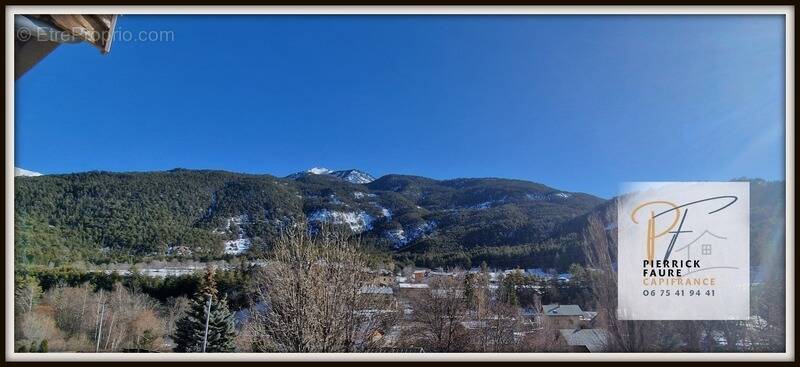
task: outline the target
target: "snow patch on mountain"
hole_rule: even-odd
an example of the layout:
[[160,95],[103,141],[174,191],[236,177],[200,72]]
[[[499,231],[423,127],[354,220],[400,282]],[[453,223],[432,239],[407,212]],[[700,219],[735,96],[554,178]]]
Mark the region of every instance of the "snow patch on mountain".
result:
[[355,212],[350,212],[334,211],[326,209],[322,209],[313,212],[308,215],[309,222],[314,222],[319,223],[326,222],[334,224],[346,224],[354,233],[361,233],[371,229],[375,218],[363,211]]
[[497,200],[492,200],[483,202],[475,205],[470,208],[474,209],[487,209],[497,205],[505,203],[507,200],[507,196],[501,199]]
[[309,169],[305,172],[312,174],[318,174],[316,175],[323,174],[329,174],[333,172],[332,170],[326,168],[320,167],[314,167]]
[[334,171],[326,168],[314,167],[303,172],[297,172],[286,177],[290,179],[297,179],[309,175],[329,175],[354,184],[366,184],[375,180],[375,178],[366,172],[354,169]]
[[228,240],[224,242],[224,254],[239,255],[245,252],[251,247],[252,243],[251,239],[247,237],[242,225],[249,223],[249,219],[247,215],[238,215],[240,216],[231,217],[226,219],[226,223],[223,229],[215,229],[213,232],[217,234],[223,234],[230,233],[232,225],[237,225],[237,238],[232,240]]
[[338,177],[346,181],[356,184],[366,184],[371,182],[375,180],[375,178],[367,173],[359,170],[351,169],[352,170],[347,170],[331,172],[330,174],[334,176]]
[[416,240],[431,233],[435,230],[437,225],[435,221],[426,221],[415,226],[403,228],[388,230],[384,233],[385,237],[392,243],[395,249],[399,249],[404,247]]
[[334,205],[340,205],[344,203],[334,194],[331,194],[327,197],[329,198],[329,202]]
[[541,193],[528,193],[525,195],[528,200],[532,200],[536,201],[541,200],[546,200],[548,199],[548,195]]
[[240,236],[240,238],[233,240],[225,241],[225,248],[224,253],[234,255],[239,255],[243,253],[250,248],[252,244],[250,239]]
[[31,177],[42,176],[42,174],[40,173],[15,167],[14,170],[14,176],[17,177],[21,177],[19,176],[26,177]]
[[525,195],[528,200],[545,201],[556,199],[566,199],[572,197],[572,194],[563,192],[559,192],[555,193],[547,193],[549,194],[541,193],[529,193]]
[[479,209],[487,209],[491,207],[493,202],[491,201],[487,201],[476,205],[472,208]]
[[405,234],[404,229],[401,228],[397,229],[387,230],[385,233],[385,237],[392,243],[395,248],[399,248],[405,246],[409,241],[408,237]]

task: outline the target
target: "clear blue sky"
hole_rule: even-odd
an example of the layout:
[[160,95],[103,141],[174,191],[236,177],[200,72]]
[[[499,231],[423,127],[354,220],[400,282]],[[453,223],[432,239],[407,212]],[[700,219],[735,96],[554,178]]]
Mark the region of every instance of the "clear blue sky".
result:
[[106,57],[87,44],[62,46],[16,83],[16,166],[45,173],[62,173],[92,170],[133,171],[200,168],[283,175],[315,166],[337,169],[358,168],[377,176],[392,173],[414,174],[436,178],[501,177],[531,180],[565,190],[586,192],[605,197],[614,196],[621,181],[725,180],[741,176],[784,179],[784,21],[780,16],[122,16],[117,31],[172,31],[173,42],[116,42]]

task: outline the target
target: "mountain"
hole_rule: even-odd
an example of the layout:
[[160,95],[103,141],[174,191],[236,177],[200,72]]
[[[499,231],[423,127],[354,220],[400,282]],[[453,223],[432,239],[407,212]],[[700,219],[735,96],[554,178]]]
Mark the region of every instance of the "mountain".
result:
[[366,184],[375,180],[375,178],[366,172],[354,169],[335,171],[325,168],[314,167],[305,171],[292,174],[285,178],[296,179],[310,175],[329,175],[354,184]]
[[[360,235],[366,244],[394,256],[395,262],[425,266],[475,266],[485,261],[491,265],[506,267],[552,267],[563,269],[576,262],[583,262],[582,236],[589,215],[598,215],[610,236],[614,233],[616,201],[602,199],[588,194],[564,191],[534,182],[495,178],[468,178],[441,180],[409,175],[386,175],[365,184],[355,184],[346,179],[351,171],[306,172],[289,178],[218,171],[177,169],[164,172],[129,173],[91,172],[33,177],[15,181],[15,255],[18,263],[57,264],[85,261],[96,263],[129,262],[176,257],[210,260],[233,256],[258,256],[266,252],[285,226],[302,220],[315,229],[323,224],[345,228]],[[753,264],[781,264],[785,237],[785,181],[749,180],[751,184],[751,259]]]
[[17,177],[23,176],[24,177],[33,177],[40,176],[43,174],[36,172],[27,170],[16,167],[14,169],[14,176]]
[[427,266],[468,265],[486,261],[493,264],[527,261],[535,265],[564,267],[581,258],[574,235],[552,237],[560,224],[586,213],[605,201],[591,195],[560,190],[532,182],[494,178],[439,180],[416,176],[389,175],[373,180],[361,171],[311,170],[285,178],[218,171],[176,169],[165,172],[131,173],[92,172],[61,175],[48,175],[15,182],[15,249],[17,261],[31,263],[63,263],[81,260],[93,262],[122,261],[184,257],[206,260],[238,255],[257,256],[267,250],[285,226],[297,221],[307,221],[313,228],[325,224],[347,228],[375,247],[394,254],[397,261],[412,262]]
[[375,180],[375,178],[369,174],[365,172],[353,169],[349,169],[351,170],[336,171],[329,173],[346,181],[357,184],[366,184],[371,182]]

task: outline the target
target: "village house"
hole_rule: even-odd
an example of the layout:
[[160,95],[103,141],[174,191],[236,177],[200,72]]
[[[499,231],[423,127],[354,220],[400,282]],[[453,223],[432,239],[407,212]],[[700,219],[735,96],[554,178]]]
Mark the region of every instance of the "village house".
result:
[[412,280],[415,282],[420,283],[424,281],[427,275],[428,271],[426,270],[415,270],[412,274]]
[[458,274],[454,272],[434,271],[432,271],[427,274],[427,278],[432,279],[430,280],[437,279],[456,278]]
[[407,298],[419,294],[426,291],[430,288],[428,284],[422,283],[399,283],[397,286],[397,292],[399,297]]
[[589,352],[594,353],[607,351],[608,345],[608,332],[602,329],[559,329],[558,341],[561,345],[571,352]]
[[542,308],[541,319],[543,324],[555,329],[575,329],[580,327],[586,316],[580,306],[576,305],[570,305],[551,304],[547,305],[543,305]]
[[365,285],[359,290],[359,294],[371,296],[376,296],[382,298],[394,298],[394,292],[392,288],[387,286],[379,285]]

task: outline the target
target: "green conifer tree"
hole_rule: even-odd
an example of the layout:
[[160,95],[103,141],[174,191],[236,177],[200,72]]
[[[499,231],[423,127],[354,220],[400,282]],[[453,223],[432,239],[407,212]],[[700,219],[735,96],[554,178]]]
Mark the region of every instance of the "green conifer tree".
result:
[[[209,353],[224,352],[233,352],[235,348],[234,343],[234,322],[233,315],[228,309],[226,297],[218,297],[213,268],[208,268],[201,287],[193,299],[187,314],[176,323],[176,331],[174,337],[176,343],[175,352],[202,352],[207,320],[208,318],[208,332],[205,351]],[[210,299],[210,312],[208,312]]]
[[474,278],[474,274],[468,272],[464,278],[464,294],[467,305],[469,309],[473,309],[475,305],[475,296],[476,298],[474,286],[475,281]]

